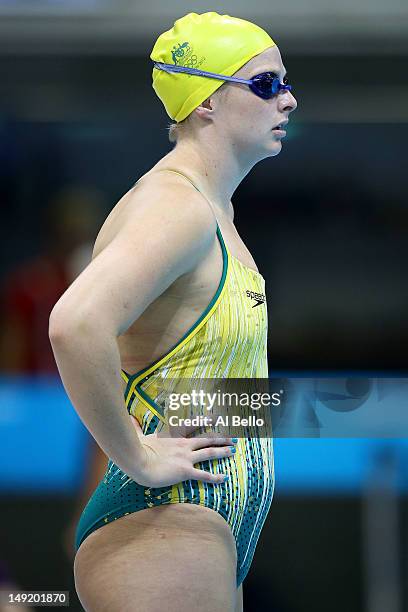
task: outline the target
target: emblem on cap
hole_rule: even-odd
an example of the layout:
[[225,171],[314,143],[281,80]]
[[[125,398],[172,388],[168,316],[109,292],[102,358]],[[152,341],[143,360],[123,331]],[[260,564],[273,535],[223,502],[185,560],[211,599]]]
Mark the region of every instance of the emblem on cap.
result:
[[182,63],[179,59],[183,58],[186,53],[190,50],[188,41],[181,44],[179,42],[178,47],[174,46],[171,52],[172,53],[172,57],[174,64],[178,65],[176,64]]

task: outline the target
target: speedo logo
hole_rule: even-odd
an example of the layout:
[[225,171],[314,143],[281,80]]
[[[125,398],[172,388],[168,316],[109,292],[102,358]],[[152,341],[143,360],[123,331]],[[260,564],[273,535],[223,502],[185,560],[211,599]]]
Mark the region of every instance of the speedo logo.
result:
[[257,302],[251,307],[253,308],[260,305],[260,304],[264,304],[266,300],[266,298],[265,294],[262,294],[258,293],[248,290],[246,290],[246,294],[251,300],[255,300]]
[[183,67],[198,68],[204,62],[206,58],[204,56],[199,60],[197,55],[193,52],[195,51],[189,42],[182,42],[184,43],[179,43],[173,47],[171,52],[173,61],[175,65],[185,66]]

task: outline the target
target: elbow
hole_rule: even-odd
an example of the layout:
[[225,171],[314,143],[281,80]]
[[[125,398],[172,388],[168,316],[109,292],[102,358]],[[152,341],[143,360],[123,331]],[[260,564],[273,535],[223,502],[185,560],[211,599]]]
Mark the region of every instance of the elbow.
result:
[[58,302],[53,309],[49,317],[48,334],[52,346],[65,345],[73,341],[76,343],[81,339],[91,342],[93,338],[101,335],[103,330],[107,327],[102,324],[101,317],[79,308],[74,311],[58,305]]
[[71,339],[84,335],[90,327],[84,318],[77,316],[72,316],[72,313],[68,312],[63,308],[59,308],[57,304],[52,311],[49,318],[48,331],[48,335],[52,346],[58,345],[62,343],[65,343]]
[[56,305],[52,311],[49,318],[48,331],[48,335],[52,346],[53,345],[58,344],[68,336],[68,327],[71,325],[67,316],[62,312],[61,313]]

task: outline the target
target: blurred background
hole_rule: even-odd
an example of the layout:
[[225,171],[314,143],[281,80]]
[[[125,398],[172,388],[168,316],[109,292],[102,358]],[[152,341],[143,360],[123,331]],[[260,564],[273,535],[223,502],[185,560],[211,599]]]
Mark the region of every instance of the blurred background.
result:
[[[71,610],[82,610],[75,596],[72,574],[72,537],[77,518],[104,471],[107,460],[92,441],[69,402],[60,383],[48,339],[48,316],[55,302],[90,260],[93,242],[105,217],[123,194],[172,147],[167,138],[168,117],[152,90],[150,53],[157,36],[186,13],[213,10],[253,21],[267,30],[278,44],[298,103],[279,156],[259,162],[233,196],[237,226],[266,280],[269,316],[269,360],[271,376],[293,372],[397,375],[406,373],[408,285],[406,281],[408,214],[406,191],[408,124],[408,5],[400,0],[345,0],[328,3],[320,0],[206,2],[111,0],[0,0],[0,461],[0,584],[35,590],[71,590]],[[244,591],[245,611],[401,612],[408,609],[407,447],[404,440],[383,439],[379,429],[377,439],[319,440],[276,440],[276,494]]]

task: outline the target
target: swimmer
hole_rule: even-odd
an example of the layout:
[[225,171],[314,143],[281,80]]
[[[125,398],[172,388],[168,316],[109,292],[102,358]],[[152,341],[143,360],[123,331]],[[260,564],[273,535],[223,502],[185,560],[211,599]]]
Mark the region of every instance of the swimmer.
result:
[[289,117],[296,105],[277,44],[261,27],[239,18],[208,12],[203,14],[189,13],[158,37],[151,54],[153,87],[173,122],[168,135],[175,147],[135,183],[112,210],[96,238],[92,261],[56,303],[50,317],[49,335],[63,384],[78,414],[109,460],[106,472],[83,511],[76,533],[75,582],[80,601],[87,612],[175,611],[238,612],[242,609],[242,584],[250,568],[257,543],[274,495],[273,439],[189,436],[165,439],[158,434],[167,417],[157,393],[158,382],[164,378],[268,378],[265,282],[235,227],[231,196],[257,162],[280,153]]

